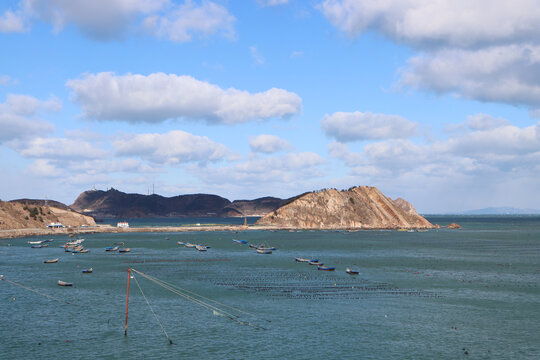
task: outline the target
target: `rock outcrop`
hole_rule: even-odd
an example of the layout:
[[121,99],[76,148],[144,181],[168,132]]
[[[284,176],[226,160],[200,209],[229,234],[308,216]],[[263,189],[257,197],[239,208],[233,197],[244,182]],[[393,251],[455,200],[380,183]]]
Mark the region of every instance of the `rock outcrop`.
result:
[[393,200],[385,196],[376,187],[361,186],[352,188],[346,191],[340,191],[333,189],[303,194],[292,200],[278,209],[269,213],[257,221],[257,225],[271,225],[282,228],[317,229],[384,229],[415,228],[420,229],[433,228],[433,225],[424,218],[418,215],[411,204],[402,199]]
[[60,208],[48,205],[39,206],[39,202],[26,200],[28,202],[19,202],[15,201],[5,202],[0,202],[0,230],[24,229],[33,228],[46,228],[49,223],[58,222],[65,226],[74,227],[78,227],[82,225],[92,226],[96,225],[93,218],[73,211],[67,208]]

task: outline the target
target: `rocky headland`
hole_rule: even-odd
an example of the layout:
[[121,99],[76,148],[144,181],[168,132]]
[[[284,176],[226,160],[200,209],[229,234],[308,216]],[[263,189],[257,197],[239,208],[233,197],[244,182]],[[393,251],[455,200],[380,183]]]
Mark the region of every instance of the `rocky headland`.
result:
[[398,229],[402,228],[413,229],[429,229],[434,227],[431,223],[417,213],[413,206],[405,200],[399,198],[395,200],[388,198],[375,187],[361,186],[341,191],[334,189],[306,193],[297,197],[281,207],[269,213],[257,221],[256,225],[273,226],[281,228],[310,229]]

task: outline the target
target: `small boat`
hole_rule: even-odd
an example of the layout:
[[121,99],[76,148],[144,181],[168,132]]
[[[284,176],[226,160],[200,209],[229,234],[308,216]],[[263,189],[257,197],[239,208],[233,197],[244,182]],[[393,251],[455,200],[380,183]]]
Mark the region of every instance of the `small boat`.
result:
[[82,249],[77,252],[81,253],[87,253],[90,251],[87,249]]
[[55,259],[49,260],[45,260],[44,263],[57,263],[59,259],[57,258]]
[[177,241],[177,245],[185,246],[186,243],[185,242]]
[[120,248],[117,246],[113,247],[107,247],[106,246],[105,251],[110,251],[108,252],[112,251],[116,251]]
[[41,245],[32,245],[31,248],[42,248],[45,246],[43,245],[39,244]]
[[43,240],[43,242],[52,242],[55,240],[53,239],[45,239],[47,240]]
[[199,251],[207,251],[207,247],[203,245],[196,245],[195,248]]
[[126,243],[122,242],[115,242],[114,245],[122,245],[122,246]]
[[73,284],[71,283],[58,280],[57,284],[60,286],[72,286]]
[[28,244],[33,245],[39,245],[43,243],[44,242],[46,241],[42,240],[40,241],[28,241]]
[[261,249],[257,248],[256,251],[257,253],[262,254],[272,254],[272,251],[271,250]]
[[315,260],[313,260],[309,261],[309,265],[323,266],[322,265],[324,264],[318,261],[320,260],[317,259]]
[[121,248],[123,249],[119,249],[118,252],[121,253],[126,253],[131,251],[130,248]]
[[195,248],[197,245],[189,243],[185,243],[184,246],[190,248]]
[[86,240],[84,239],[75,239],[77,240],[67,242],[66,245],[70,246],[74,246],[79,245]]
[[347,268],[346,271],[349,274],[354,275],[358,275],[359,273],[359,271],[350,269],[351,268]]
[[93,268],[89,268],[87,269],[82,269],[81,272],[84,273],[91,273],[93,272]]
[[318,270],[329,271],[334,271],[335,269],[335,267],[317,266],[319,267],[317,268]]

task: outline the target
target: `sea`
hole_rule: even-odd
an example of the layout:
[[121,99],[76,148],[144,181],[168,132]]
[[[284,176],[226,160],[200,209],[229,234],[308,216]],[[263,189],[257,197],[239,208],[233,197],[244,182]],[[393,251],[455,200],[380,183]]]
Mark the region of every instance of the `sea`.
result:
[[[463,227],[459,230],[441,229],[423,232],[375,231],[268,231],[94,234],[84,235],[87,253],[68,253],[60,247],[70,238],[57,235],[47,248],[31,248],[27,242],[51,237],[35,237],[0,240],[0,272],[6,281],[0,281],[0,359],[402,359],[540,359],[540,216],[427,216],[427,220],[444,226],[455,221]],[[245,219],[182,218],[178,219],[120,219],[133,226],[242,224]],[[295,261],[296,257],[319,260],[336,271],[323,271],[312,265]],[[233,239],[277,249],[270,254],[259,254],[247,245],[236,243]],[[205,253],[178,245],[178,241],[211,246]],[[132,249],[129,253],[106,252],[105,248],[115,244]],[[128,279],[130,283],[126,336],[126,307]],[[74,283],[72,287],[57,286],[58,280]],[[345,273],[347,267],[359,271],[358,276]],[[59,258],[58,263],[45,264],[43,260]],[[83,274],[80,270],[93,267],[93,273]],[[118,219],[104,219],[114,225]],[[247,218],[251,225],[257,218]]]

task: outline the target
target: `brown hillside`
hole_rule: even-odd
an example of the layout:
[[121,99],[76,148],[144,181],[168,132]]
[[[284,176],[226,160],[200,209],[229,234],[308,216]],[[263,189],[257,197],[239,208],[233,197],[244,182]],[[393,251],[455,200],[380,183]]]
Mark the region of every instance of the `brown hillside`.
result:
[[88,216],[83,215],[67,209],[62,209],[50,206],[43,206],[27,205],[23,203],[13,202],[4,202],[0,201],[0,230],[22,229],[31,228],[46,228],[47,224],[54,222],[59,222],[66,226],[79,226],[83,225],[94,226],[96,225],[93,218]]
[[391,200],[374,187],[361,186],[352,188],[346,191],[339,191],[334,189],[317,192],[310,192],[299,197],[287,204],[259,219],[257,225],[271,225],[288,228],[323,229],[386,229],[409,228],[430,228],[434,226],[417,213],[411,204],[402,199]]

